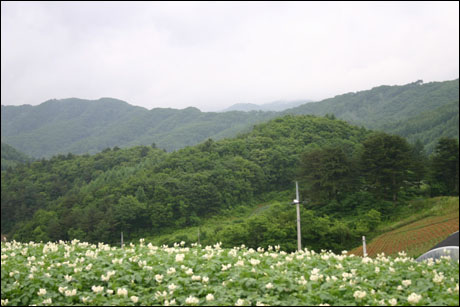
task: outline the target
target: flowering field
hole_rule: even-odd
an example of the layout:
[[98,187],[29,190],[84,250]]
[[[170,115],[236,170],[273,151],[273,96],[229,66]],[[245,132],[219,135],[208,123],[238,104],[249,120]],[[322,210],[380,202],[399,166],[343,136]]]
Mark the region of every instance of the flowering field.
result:
[[47,243],[25,243],[10,242],[1,244],[1,305],[238,305],[405,305],[459,305],[459,264],[446,257],[440,260],[417,263],[402,253],[395,258],[390,258],[380,255],[374,259],[349,255],[345,252],[339,255],[324,251],[320,253],[307,250],[289,254],[279,251],[279,247],[254,250],[243,246],[230,249],[222,249],[219,244],[202,248],[198,246],[187,247],[176,243],[174,247],[146,245],[142,239],[139,244],[127,246],[123,249],[102,244],[93,245],[75,240],[71,242]]

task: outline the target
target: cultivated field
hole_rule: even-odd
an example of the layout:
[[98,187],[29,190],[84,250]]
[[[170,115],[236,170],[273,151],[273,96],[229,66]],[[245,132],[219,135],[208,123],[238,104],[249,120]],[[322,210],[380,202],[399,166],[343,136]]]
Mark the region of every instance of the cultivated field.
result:
[[440,260],[418,263],[401,252],[395,259],[380,255],[373,259],[350,255],[346,252],[337,255],[326,251],[319,253],[307,250],[290,254],[280,251],[278,247],[254,250],[243,246],[230,249],[222,249],[219,244],[203,247],[197,246],[187,247],[178,243],[173,247],[158,247],[143,242],[121,248],[102,244],[94,245],[75,240],[71,242],[47,243],[25,243],[10,242],[1,244],[1,295],[2,305],[234,305],[238,306],[247,305],[410,305],[459,305],[459,268],[458,261],[453,262],[447,257]]

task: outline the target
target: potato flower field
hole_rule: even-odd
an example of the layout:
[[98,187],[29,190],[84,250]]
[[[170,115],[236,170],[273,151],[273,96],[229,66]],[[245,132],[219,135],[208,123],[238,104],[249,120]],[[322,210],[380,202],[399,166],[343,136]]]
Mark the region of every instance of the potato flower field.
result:
[[435,261],[431,260],[418,263],[401,252],[397,258],[390,258],[380,255],[373,259],[349,255],[345,251],[340,254],[324,251],[318,253],[308,250],[289,254],[280,250],[279,246],[255,250],[242,246],[231,249],[220,248],[220,244],[203,247],[194,244],[187,248],[184,243],[160,247],[147,244],[141,239],[139,244],[131,244],[121,248],[100,243],[96,245],[77,241],[53,243],[19,243],[14,241],[1,244],[1,305],[228,305],[232,306],[303,305],[459,305],[459,264],[447,256]]

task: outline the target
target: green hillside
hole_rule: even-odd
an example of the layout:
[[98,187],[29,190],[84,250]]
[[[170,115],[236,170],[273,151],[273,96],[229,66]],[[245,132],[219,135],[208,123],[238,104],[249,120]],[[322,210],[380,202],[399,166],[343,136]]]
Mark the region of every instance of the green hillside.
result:
[[325,248],[337,251],[351,248],[361,234],[374,231],[377,226],[404,209],[407,200],[431,193],[444,193],[458,195],[458,141],[447,139],[438,147],[428,172],[419,169],[425,160],[401,137],[374,132],[348,124],[344,121],[324,117],[287,115],[258,125],[250,132],[219,141],[208,140],[200,144],[169,153],[151,146],[137,146],[125,149],[109,148],[95,155],[58,155],[48,160],[43,159],[2,172],[1,231],[12,239],[23,241],[40,241],[77,239],[93,242],[118,243],[121,231],[127,241],[142,237],[159,238],[170,243],[179,235],[185,242],[196,241],[195,233],[181,234],[176,232],[192,227],[203,227],[202,240],[210,242],[220,240],[227,246],[245,245],[254,247],[280,244],[285,251],[296,249],[295,224],[295,209],[289,202],[294,198],[293,181],[300,180],[302,199],[306,200],[302,210],[302,235],[306,246],[317,250]]
[[273,112],[250,112],[204,113],[195,108],[188,108],[181,110],[156,108],[149,111],[140,107],[135,107],[117,99],[103,98],[94,101],[73,98],[60,100],[51,100],[36,106],[1,106],[2,121],[1,126],[2,140],[33,157],[50,157],[59,153],[66,154],[70,152],[76,154],[99,152],[108,147],[130,147],[138,145],[150,145],[154,142],[157,147],[171,151],[199,143],[209,138],[219,139],[230,136],[234,136],[238,133],[250,129],[253,124],[266,120],[275,116]]
[[4,170],[10,167],[14,167],[19,164],[22,163],[31,162],[32,160],[31,158],[21,152],[20,152],[11,146],[5,143],[1,142],[1,170]]
[[61,155],[51,159],[33,162],[30,166],[19,167],[2,174],[2,233],[6,233],[19,240],[53,240],[80,237],[85,240],[115,242],[120,231],[124,231],[127,238],[199,225],[202,219],[235,207],[249,205],[257,202],[267,194],[290,189],[297,172],[300,155],[309,148],[328,145],[343,146],[352,152],[370,132],[338,120],[308,116],[287,116],[256,126],[253,131],[235,138],[218,141],[209,141],[171,153],[145,146],[139,146],[126,149],[110,149],[91,156]]
[[50,100],[37,106],[1,106],[1,132],[2,140],[28,155],[36,158],[47,157],[70,152],[76,154],[88,153],[93,154],[110,147],[128,147],[155,143],[157,147],[171,151],[200,143],[209,138],[216,140],[235,136],[239,133],[250,131],[255,124],[288,114],[332,115],[353,124],[404,136],[412,143],[420,140],[428,153],[432,151],[438,139],[442,137],[459,138],[458,115],[459,88],[457,80],[425,83],[417,82],[401,86],[380,86],[369,90],[345,94],[314,103],[310,103],[282,112],[267,112],[257,111],[245,112],[235,111],[220,113],[204,112],[192,107],[181,110],[156,108],[151,110],[133,106],[123,101],[107,98],[92,101],[74,98],[58,100]]
[[[377,230],[375,238],[368,238],[367,247],[367,254],[371,257],[375,257],[379,254],[384,253],[388,256],[397,256],[399,252],[404,251],[410,257],[417,257],[428,251],[437,244],[444,240],[453,233],[459,230],[459,197],[438,197],[430,199],[420,199],[412,201],[408,204],[405,214],[394,218],[392,221],[381,225]],[[363,252],[362,245],[351,251],[351,253],[362,256]]]
[[357,125],[362,125],[368,129],[379,130],[404,136],[413,142],[418,139],[426,146],[427,151],[431,152],[435,144],[440,137],[446,137],[459,138],[459,114],[458,104],[459,98],[459,79],[450,81],[423,83],[419,81],[401,86],[380,86],[369,90],[344,94],[318,102],[310,103],[283,112],[290,114],[311,114],[323,116],[327,114],[332,114],[338,118]]

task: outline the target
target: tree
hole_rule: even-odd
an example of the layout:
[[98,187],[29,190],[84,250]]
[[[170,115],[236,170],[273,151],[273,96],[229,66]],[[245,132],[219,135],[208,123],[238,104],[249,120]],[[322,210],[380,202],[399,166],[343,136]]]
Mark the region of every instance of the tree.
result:
[[360,161],[363,174],[368,187],[379,199],[391,199],[396,202],[398,192],[406,183],[409,178],[410,162],[411,153],[409,145],[405,139],[399,136],[382,133],[376,133],[363,142],[363,150]]
[[304,153],[301,159],[300,174],[299,173],[300,180],[304,182],[306,186],[304,190],[306,195],[314,204],[327,203],[333,200],[339,201],[352,186],[352,164],[341,147],[326,147],[320,148]]
[[431,158],[431,184],[438,187],[434,189],[433,194],[459,195],[459,145],[458,140],[449,138],[440,138],[436,147],[434,155]]

